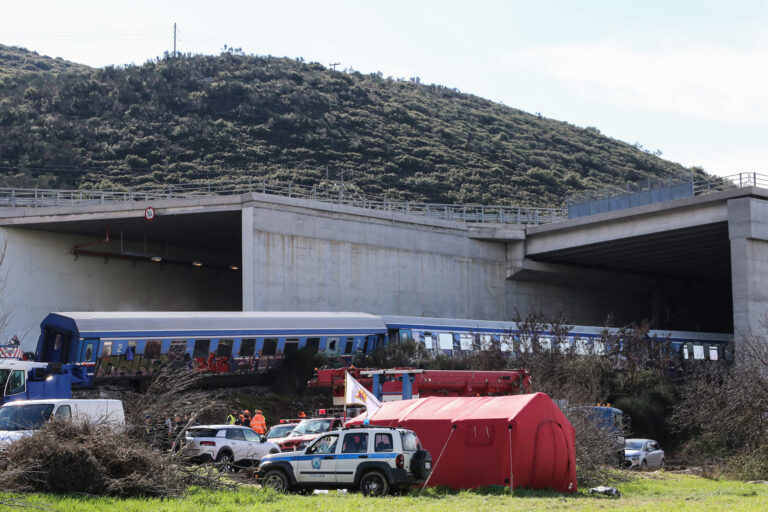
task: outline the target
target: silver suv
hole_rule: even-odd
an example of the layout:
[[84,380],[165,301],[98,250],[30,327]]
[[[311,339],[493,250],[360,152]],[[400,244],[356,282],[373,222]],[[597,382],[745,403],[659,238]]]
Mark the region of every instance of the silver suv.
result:
[[195,462],[218,462],[221,466],[222,471],[232,471],[244,467],[257,466],[262,458],[269,454],[280,453],[278,445],[257,434],[247,427],[232,425],[209,425],[192,427],[186,431],[186,441],[181,454]]
[[302,451],[269,455],[263,458],[256,477],[258,482],[279,491],[343,488],[360,491],[366,496],[383,496],[394,490],[404,490],[427,479],[432,469],[432,461],[429,452],[423,450],[416,434],[411,430],[389,427],[354,427],[329,432],[318,437]]

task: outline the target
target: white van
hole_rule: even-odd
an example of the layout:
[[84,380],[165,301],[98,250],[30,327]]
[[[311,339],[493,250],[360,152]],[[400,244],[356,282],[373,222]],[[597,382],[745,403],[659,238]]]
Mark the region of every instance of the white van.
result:
[[125,423],[124,411],[121,400],[103,399],[46,399],[41,400],[23,400],[6,403],[0,409],[0,444],[6,444],[22,437],[30,435],[49,419],[54,418],[69,419],[75,421],[106,424],[118,426]]

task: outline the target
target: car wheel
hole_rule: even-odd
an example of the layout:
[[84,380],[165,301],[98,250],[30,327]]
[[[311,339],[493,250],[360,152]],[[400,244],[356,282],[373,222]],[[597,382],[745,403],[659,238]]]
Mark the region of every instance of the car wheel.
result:
[[665,460],[663,457],[660,462],[660,464],[659,469],[663,469],[665,465]]
[[234,457],[231,452],[225,451],[219,453],[215,461],[219,464],[219,470],[222,472],[229,473],[234,471]]
[[363,495],[376,497],[379,496],[383,496],[387,494],[389,490],[389,485],[385,476],[380,471],[371,471],[363,476],[360,481],[360,490]]
[[648,464],[647,465],[647,460],[643,460],[641,463],[641,470],[647,470]]
[[261,480],[264,487],[268,487],[279,492],[285,492],[289,490],[289,482],[284,472],[278,469],[274,469],[266,472]]

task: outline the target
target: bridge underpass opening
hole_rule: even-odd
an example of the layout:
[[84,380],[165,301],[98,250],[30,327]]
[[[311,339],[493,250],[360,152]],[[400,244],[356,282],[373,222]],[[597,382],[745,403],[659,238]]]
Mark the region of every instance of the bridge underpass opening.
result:
[[[605,318],[612,313],[614,325],[623,325],[645,319],[650,320],[653,328],[673,330],[733,333],[733,309],[730,243],[727,222],[721,222],[580,246],[526,256],[533,261],[556,264],[575,269],[588,269],[607,272],[603,279],[598,272],[590,273],[590,282],[580,281],[581,286],[607,289],[606,303],[631,305],[602,313]],[[615,276],[636,277],[636,281],[628,278],[625,285],[600,281],[614,280]],[[568,318],[575,323],[583,323],[583,316],[577,313]],[[594,321],[595,315],[588,319]]]
[[233,311],[242,310],[242,256],[241,213],[237,211],[158,215],[150,221],[143,218],[91,219],[30,224],[6,229],[9,239],[24,238],[23,246],[30,243],[43,248],[44,255],[31,254],[38,267],[44,267],[48,284],[39,285],[51,296],[46,302],[54,305],[69,304],[71,310],[151,310],[180,311],[211,310]]

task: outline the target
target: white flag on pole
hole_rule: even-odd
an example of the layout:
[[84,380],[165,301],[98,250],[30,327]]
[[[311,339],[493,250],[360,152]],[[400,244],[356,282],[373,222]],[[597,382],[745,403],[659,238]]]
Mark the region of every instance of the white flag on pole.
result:
[[366,416],[371,417],[381,406],[381,404],[371,392],[366,389],[355,379],[348,373],[346,373],[345,382],[345,405],[362,405],[366,407]]

